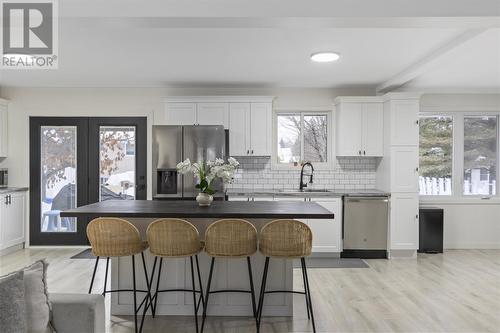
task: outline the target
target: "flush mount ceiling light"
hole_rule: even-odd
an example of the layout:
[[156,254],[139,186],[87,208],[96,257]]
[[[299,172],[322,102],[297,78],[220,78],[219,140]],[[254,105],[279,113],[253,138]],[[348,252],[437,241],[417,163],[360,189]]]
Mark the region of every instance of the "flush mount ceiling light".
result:
[[318,53],[313,53],[311,56],[311,60],[315,62],[332,62],[337,61],[340,57],[340,55],[338,53],[334,52],[316,52]]

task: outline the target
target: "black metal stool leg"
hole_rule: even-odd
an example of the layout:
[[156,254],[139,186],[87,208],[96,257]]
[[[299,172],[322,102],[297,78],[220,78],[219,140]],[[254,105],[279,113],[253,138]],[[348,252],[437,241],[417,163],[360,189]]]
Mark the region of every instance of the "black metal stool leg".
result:
[[135,333],[138,333],[137,318],[137,308],[136,289],[136,283],[135,264],[135,255],[132,255],[132,264],[133,284],[133,289],[134,309],[134,319],[135,329]]
[[[305,276],[304,270],[302,267],[301,272],[302,271],[303,280],[303,284],[305,293],[304,294],[306,303],[306,307],[307,315],[308,319],[310,319],[309,300],[308,299],[306,279]],[[302,262],[301,265],[302,266]]]
[[258,324],[257,318],[257,314],[255,297],[255,293],[253,279],[253,275],[252,271],[251,260],[249,256],[247,256],[247,262],[249,278],[250,287],[251,291],[252,307],[254,317],[256,321],[256,324]]
[[145,276],[146,281],[148,290],[147,289],[147,294],[143,301],[144,305],[143,303],[144,308],[141,320],[139,332],[142,332],[144,323],[148,308],[151,307],[152,309],[152,305],[153,299],[152,301],[151,291],[153,276],[154,275],[157,258],[156,255],[154,261],[153,268],[151,274],[151,278],[149,278],[145,262],[144,254],[142,252],[141,254]]
[[160,257],[159,269],[158,273],[157,282],[154,299],[154,306],[152,306],[152,314],[153,318],[155,317],[157,304],[158,296],[158,292],[157,292],[159,289],[160,281],[162,266],[163,257]]
[[266,257],[265,262],[262,281],[261,285],[259,301],[258,310],[258,325],[257,330],[260,331],[261,320],[262,312],[264,304],[265,291],[267,276],[269,264],[269,257]]
[[[151,294],[151,285],[149,282],[149,278],[145,261],[144,252],[141,252],[141,255],[143,266],[145,277],[147,287],[148,291],[146,297],[150,299],[150,301],[152,301]],[[147,299],[144,304],[147,305]]]
[[208,281],[207,286],[205,301],[205,306],[203,312],[202,322],[201,329],[201,333],[203,333],[206,316],[208,305],[210,290],[211,283],[212,279],[213,269],[214,267],[215,257],[212,257],[210,268]]
[[199,332],[198,321],[198,309],[196,299],[196,290],[194,272],[193,258],[192,256],[189,258],[190,260],[191,275],[192,287],[193,302],[194,310],[194,315],[195,319],[196,331],[197,333]]
[[105,297],[107,288],[108,271],[109,266],[109,262],[110,258],[108,257],[107,256],[106,263],[106,268],[105,273],[104,286],[102,295]]
[[91,280],[91,281],[88,293],[89,294],[91,293],[95,277],[96,272],[97,270],[99,259],[101,257],[97,256],[96,259],[94,268],[93,273]]
[[197,272],[198,276],[198,280],[200,291],[200,297],[203,307],[204,309],[205,307],[205,302],[204,298],[203,287],[200,270],[199,265],[198,255],[196,254],[195,256]]
[[301,258],[302,268],[304,272],[306,284],[306,292],[308,299],[311,318],[313,328],[313,332],[316,333],[315,321],[314,319],[313,308],[312,304],[310,291],[308,278],[307,269],[305,261],[305,258]]

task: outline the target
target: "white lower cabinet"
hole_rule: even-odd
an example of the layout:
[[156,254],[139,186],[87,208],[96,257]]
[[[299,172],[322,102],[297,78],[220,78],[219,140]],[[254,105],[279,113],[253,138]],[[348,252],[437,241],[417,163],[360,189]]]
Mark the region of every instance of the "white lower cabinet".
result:
[[25,242],[25,226],[26,218],[25,220],[26,202],[26,192],[10,192],[12,193],[7,193],[1,196],[0,215],[0,250],[8,248],[15,245],[21,244]]
[[321,252],[325,253],[330,252],[342,252],[342,200],[339,198],[332,199],[326,198],[312,198],[311,201],[314,201],[328,210],[334,213],[335,217],[334,219],[312,219],[308,220],[308,224],[313,233],[313,252]]
[[[298,219],[309,226],[313,234],[313,245],[312,249],[313,253],[334,253],[342,251],[342,202],[341,198],[312,198],[307,200],[315,202],[334,213],[335,217],[334,219]],[[276,197],[275,201],[306,201],[305,198],[291,197]]]
[[419,220],[418,216],[419,212],[419,203],[418,194],[414,193],[392,193],[391,196],[390,232],[390,246],[391,250],[414,250],[418,249],[419,243]]

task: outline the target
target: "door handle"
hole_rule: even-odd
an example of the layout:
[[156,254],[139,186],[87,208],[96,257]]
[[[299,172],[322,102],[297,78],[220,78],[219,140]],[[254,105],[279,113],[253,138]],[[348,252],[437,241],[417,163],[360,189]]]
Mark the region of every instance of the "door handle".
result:
[[10,206],[11,202],[11,195],[8,195],[8,203]]

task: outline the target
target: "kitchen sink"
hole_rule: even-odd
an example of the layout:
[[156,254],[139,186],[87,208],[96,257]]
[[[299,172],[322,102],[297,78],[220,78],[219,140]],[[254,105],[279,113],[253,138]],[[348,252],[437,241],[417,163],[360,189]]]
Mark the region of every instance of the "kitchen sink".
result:
[[292,190],[286,189],[288,190],[281,190],[278,192],[285,193],[327,193],[332,192],[331,190],[323,189],[306,189],[302,190],[290,189]]

